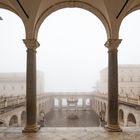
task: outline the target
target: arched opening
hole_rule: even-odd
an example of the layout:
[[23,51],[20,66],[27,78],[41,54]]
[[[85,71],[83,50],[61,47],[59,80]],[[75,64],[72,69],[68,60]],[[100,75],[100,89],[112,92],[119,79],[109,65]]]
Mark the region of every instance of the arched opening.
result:
[[21,114],[21,126],[25,126],[26,120],[26,112],[24,110]]
[[[104,27],[100,20],[95,16],[91,13],[85,10],[78,8],[65,8],[55,12],[48,16],[41,26],[39,32],[38,36],[38,40],[41,45],[38,51],[38,65],[37,63],[38,68],[47,73],[45,73],[46,80],[45,89],[48,92],[54,92],[58,93],[65,92],[68,94],[73,92],[74,97],[78,92],[89,92],[93,91],[93,85],[96,85],[96,81],[99,76],[99,72],[107,63],[107,57],[106,48],[103,46],[106,41],[106,32]],[[88,99],[85,104],[87,104],[90,108],[90,100]],[[78,106],[82,106],[82,99],[80,104],[78,101]],[[96,63],[96,58],[102,63]],[[64,108],[64,102],[62,98],[62,105]]]
[[80,107],[84,106],[83,105],[83,101],[82,98],[78,98],[77,106],[78,105]]
[[89,98],[87,99],[86,100],[86,106],[90,106],[90,102],[91,103]]
[[[119,57],[119,62],[120,66],[118,68],[119,78],[118,76],[119,82],[119,90],[120,96],[123,96],[123,98],[126,98],[126,96],[129,98],[138,99],[139,93],[139,85],[140,87],[139,81],[140,65],[139,52],[140,41],[139,37],[140,31],[138,30],[140,23],[140,21],[138,20],[140,17],[140,10],[136,10],[138,11],[135,11],[126,16],[123,20],[120,27],[120,31],[119,34],[121,39],[122,37],[123,41],[121,43],[119,49],[118,47]],[[131,85],[126,83],[128,82],[133,86],[129,86]],[[124,99],[124,100],[128,100],[126,99]],[[130,101],[129,99],[128,102]]]
[[[0,20],[0,35],[1,41],[0,50],[1,48],[0,55],[0,63],[1,67],[0,72],[0,77],[2,77],[6,79],[9,79],[9,83],[4,81],[5,80],[1,81],[0,87],[1,91],[1,96],[5,96],[3,97],[10,96],[16,96],[25,95],[25,84],[26,86],[25,79],[25,74],[26,62],[25,64],[26,56],[26,49],[23,43],[22,39],[26,38],[25,37],[25,30],[24,25],[21,19],[15,14],[9,11],[4,9],[0,9],[1,16],[3,20]],[[19,80],[21,81],[25,81],[23,82],[19,82]],[[23,85],[24,89],[21,88]],[[14,80],[14,82],[11,81]]]
[[54,100],[54,107],[58,107],[59,105],[59,101],[56,97]]
[[[106,49],[104,46],[106,39],[106,33],[104,28],[102,24],[96,16],[89,12],[85,10],[77,8],[64,8],[64,9],[56,11],[46,18],[46,19],[42,24],[39,31],[38,38],[39,42],[41,46],[38,50],[38,69],[41,69],[43,72],[48,71],[45,74],[46,83],[45,90],[49,92],[50,91],[56,91],[54,92],[63,91],[69,91],[73,92],[78,91],[82,92],[85,91],[93,91],[93,85],[95,85],[96,81],[99,76],[99,70],[104,67],[107,63],[107,56]],[[98,57],[100,64],[95,61]],[[88,18],[85,20],[86,16]],[[94,37],[94,42],[93,40]],[[47,38],[47,43],[46,41]]]
[[5,124],[1,119],[0,121],[0,127],[4,127],[5,125]]
[[18,117],[15,115],[13,115],[10,120],[9,123],[9,127],[17,127],[18,125]]
[[67,105],[67,99],[66,98],[62,98],[62,107],[66,107]]
[[122,109],[120,109],[119,112],[119,124],[122,125],[123,125],[124,121],[124,113]]
[[136,121],[135,116],[131,113],[130,112],[127,119],[128,123],[128,126],[136,126]]

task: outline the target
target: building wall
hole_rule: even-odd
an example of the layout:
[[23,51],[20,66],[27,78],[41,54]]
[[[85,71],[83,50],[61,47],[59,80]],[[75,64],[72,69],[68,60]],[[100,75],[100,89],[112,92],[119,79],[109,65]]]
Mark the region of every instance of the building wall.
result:
[[[118,86],[119,95],[123,96],[136,97],[140,96],[140,65],[119,65],[118,68],[118,84],[119,88]],[[107,68],[103,68],[105,69],[101,70],[100,75],[99,90],[98,88],[99,92],[107,94],[108,84],[108,70]]]
[[[26,74],[24,73],[0,73],[0,96],[6,97],[9,96],[17,96],[26,95]],[[37,74],[37,94],[41,94],[44,93],[44,77],[43,73],[38,71]]]

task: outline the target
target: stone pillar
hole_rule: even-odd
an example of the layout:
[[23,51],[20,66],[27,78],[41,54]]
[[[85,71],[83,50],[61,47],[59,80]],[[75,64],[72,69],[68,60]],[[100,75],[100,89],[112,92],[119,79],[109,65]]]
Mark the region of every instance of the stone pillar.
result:
[[18,114],[18,127],[21,127],[21,114]]
[[84,97],[82,103],[83,101],[83,110],[86,110],[86,99]]
[[39,128],[37,125],[37,111],[36,113],[37,109],[37,107],[36,100],[37,102],[36,91],[36,48],[39,47],[39,44],[36,39],[27,39],[23,40],[27,48],[27,63],[26,80],[26,125],[23,131],[25,133],[29,133],[36,132],[40,129]]
[[4,107],[7,107],[7,99],[5,97],[4,103]]
[[105,45],[108,49],[108,123],[107,127],[106,127],[109,132],[120,132],[121,130],[118,123],[118,70],[117,53],[117,49],[120,43],[121,43],[121,39],[109,39],[105,44]]
[[124,125],[122,126],[127,127],[128,125],[128,119],[127,121],[128,117],[128,112],[126,111],[125,110],[123,119],[124,121]]
[[62,106],[63,108],[62,103],[62,99],[60,97],[59,102],[59,110],[62,110]]

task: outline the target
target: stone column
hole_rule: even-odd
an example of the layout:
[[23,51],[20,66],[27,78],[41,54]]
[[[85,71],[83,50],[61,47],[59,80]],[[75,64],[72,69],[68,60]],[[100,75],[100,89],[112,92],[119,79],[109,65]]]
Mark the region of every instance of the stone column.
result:
[[124,113],[124,117],[123,118],[124,122],[123,126],[126,127],[128,126],[128,119],[127,121],[128,117],[127,119],[128,115],[128,112],[126,110]]
[[108,123],[107,127],[106,127],[109,132],[120,132],[121,130],[118,123],[118,70],[117,53],[117,49],[120,43],[121,43],[121,39],[109,39],[105,44],[105,45],[108,49]]
[[21,114],[18,114],[18,127],[21,127]]
[[27,112],[26,117],[26,125],[23,131],[25,133],[29,133],[36,132],[40,129],[39,128],[37,125],[37,107],[36,100],[37,102],[36,91],[36,48],[39,47],[39,44],[36,39],[27,39],[23,40],[27,48],[27,63],[26,80],[26,114]]
[[87,99],[83,98],[83,110],[86,110],[86,100]]
[[60,97],[59,102],[59,110],[62,110],[62,99]]

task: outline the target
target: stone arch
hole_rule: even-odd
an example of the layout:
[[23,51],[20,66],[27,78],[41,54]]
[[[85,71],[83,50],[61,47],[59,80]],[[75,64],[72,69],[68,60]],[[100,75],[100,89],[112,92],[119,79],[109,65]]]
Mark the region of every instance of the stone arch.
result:
[[23,111],[21,113],[21,126],[24,126],[26,121],[26,113],[27,112]]
[[136,10],[140,10],[140,4],[137,5],[133,7],[127,12],[123,18],[123,19],[127,16],[133,12],[138,11]]
[[13,115],[10,119],[9,123],[9,127],[17,127],[18,125],[18,117],[15,115]]
[[136,119],[134,114],[130,113],[129,113],[127,118],[128,124],[128,126],[136,126]]
[[5,121],[0,119],[0,127],[2,127],[6,126],[5,123]]
[[20,17],[18,13],[10,6],[2,3],[0,3],[0,8],[4,9],[16,14],[16,15]]
[[119,121],[120,123],[124,123],[124,112],[121,108],[119,111]]
[[79,8],[84,9],[92,13],[97,16],[98,19],[100,20],[104,27],[106,31],[108,38],[110,38],[111,34],[110,36],[111,31],[110,33],[110,28],[109,24],[107,20],[101,11],[96,8],[92,5],[86,2],[80,1],[74,0],[76,1],[70,1],[64,0],[62,1],[57,3],[45,10],[38,19],[35,25],[35,32],[36,36],[35,34],[36,38],[38,36],[38,32],[40,27],[43,22],[49,15],[58,10],[65,8],[77,8],[75,7]]
[[124,19],[132,13],[138,10],[140,10],[140,4],[138,5],[137,5],[133,7],[129,10],[128,10],[121,20],[119,27],[119,31],[120,33],[120,28]]
[[22,16],[20,16],[18,12],[8,5],[1,3],[0,4],[0,9],[3,9],[14,14],[22,21],[24,27],[24,31],[26,35],[26,26],[24,25],[26,25],[24,20],[23,20]]

